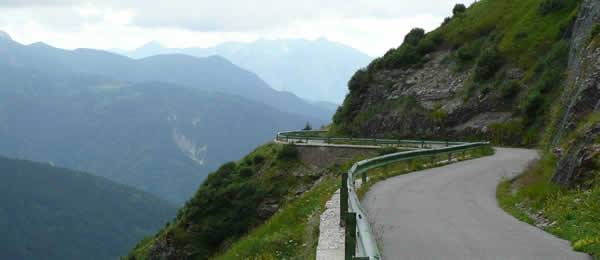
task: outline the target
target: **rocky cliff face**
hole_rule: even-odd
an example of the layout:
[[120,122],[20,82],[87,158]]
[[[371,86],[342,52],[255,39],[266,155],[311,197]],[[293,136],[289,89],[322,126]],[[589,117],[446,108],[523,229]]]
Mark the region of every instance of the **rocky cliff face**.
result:
[[[465,93],[471,85],[470,79],[473,74],[472,70],[456,70],[457,63],[453,58],[455,54],[452,50],[442,49],[424,56],[426,61],[422,66],[403,69],[388,69],[374,72],[371,80],[368,84],[367,91],[360,97],[363,101],[360,111],[366,112],[366,120],[357,127],[353,134],[364,136],[376,136],[381,137],[387,135],[402,137],[415,137],[434,138],[442,136],[462,137],[471,135],[475,132],[485,133],[490,125],[507,121],[511,116],[510,110],[502,107],[503,101],[496,93],[476,93],[472,99],[465,98]],[[522,76],[522,72],[514,68],[509,76],[512,81]]]
[[[580,185],[594,176],[590,173],[598,167],[595,162],[600,154],[597,142],[600,135],[600,121],[593,116],[599,110],[600,100],[600,39],[595,31],[600,24],[600,2],[593,0],[585,0],[582,4],[574,26],[569,60],[568,77],[561,100],[563,110],[555,135],[552,140],[552,144],[560,157],[556,172],[553,178],[555,183],[565,186]],[[569,137],[570,132],[575,132],[575,137]]]

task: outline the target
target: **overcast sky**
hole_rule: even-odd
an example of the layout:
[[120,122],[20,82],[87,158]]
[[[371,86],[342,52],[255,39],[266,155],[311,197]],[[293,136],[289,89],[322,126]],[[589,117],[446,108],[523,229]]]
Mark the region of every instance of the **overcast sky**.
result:
[[457,1],[449,0],[250,0],[216,0],[212,1],[200,0],[87,0],[0,0],[0,29],[8,33],[16,40],[23,43],[42,41],[61,48],[132,49],[150,41],[155,40],[169,47],[209,47],[225,41],[251,41],[260,38],[299,38],[314,39],[322,37],[349,45],[374,56],[379,56],[389,49],[400,44],[405,34],[414,26],[430,30],[438,26],[446,16],[450,15],[452,8]]

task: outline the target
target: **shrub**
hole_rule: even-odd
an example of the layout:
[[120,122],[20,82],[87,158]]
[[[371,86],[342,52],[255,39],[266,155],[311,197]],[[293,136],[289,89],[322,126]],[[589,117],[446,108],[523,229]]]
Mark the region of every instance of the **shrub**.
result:
[[443,26],[447,24],[451,21],[451,18],[450,17],[446,17],[442,23],[442,27]]
[[540,3],[539,11],[541,15],[546,15],[553,12],[559,11],[565,7],[566,7],[566,0],[545,0]]
[[252,160],[253,160],[254,165],[258,165],[263,163],[265,161],[265,157],[261,155],[258,155],[254,156]]
[[484,51],[479,58],[476,65],[475,72],[475,81],[482,81],[487,80],[496,74],[496,72],[500,69],[503,64],[503,59],[495,48],[489,48]]
[[358,70],[352,77],[348,83],[349,90],[352,92],[360,92],[360,90],[365,89],[368,87],[369,79],[369,72],[366,70]]
[[285,144],[279,152],[277,158],[283,160],[294,160],[298,158],[298,152],[297,148],[293,145],[289,144]]
[[312,130],[312,127],[309,122],[306,122],[305,127],[301,130],[309,131],[307,130]]
[[520,84],[516,81],[512,80],[510,81],[506,81],[499,87],[500,95],[504,98],[509,98],[513,97],[518,93],[521,88]]
[[471,48],[471,46],[467,45],[463,45],[465,46],[461,46],[457,51],[457,57],[458,57],[460,61],[465,62],[471,61],[477,57],[479,53],[478,53],[476,48]]
[[405,36],[404,43],[405,44],[409,44],[415,46],[425,37],[425,33],[424,29],[418,28],[414,28]]
[[435,46],[434,39],[430,38],[424,38],[426,39],[422,39],[418,44],[416,48],[417,53],[421,55],[424,55],[431,52],[435,50]]
[[466,10],[466,6],[463,4],[456,4],[453,9],[453,14],[454,16],[459,15],[465,12]]
[[400,68],[412,65],[418,64],[422,56],[418,52],[416,47],[411,45],[403,45],[398,49],[390,53],[384,57],[384,67],[389,68]]
[[253,175],[254,175],[254,170],[252,168],[248,167],[242,167],[239,172],[240,175],[245,177],[249,177]]

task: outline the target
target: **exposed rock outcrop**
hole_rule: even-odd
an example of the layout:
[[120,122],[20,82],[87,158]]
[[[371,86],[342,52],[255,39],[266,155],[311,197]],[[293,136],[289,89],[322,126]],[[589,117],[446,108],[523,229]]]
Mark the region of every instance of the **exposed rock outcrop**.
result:
[[[569,132],[574,131],[576,127],[582,124],[591,113],[598,111],[600,104],[600,38],[591,35],[594,25],[600,24],[600,2],[593,0],[585,0],[582,4],[577,18],[574,24],[569,61],[569,74],[561,100],[564,110],[562,117],[552,142],[553,147],[559,147]],[[594,143],[600,135],[600,124],[594,124],[582,130],[583,134],[574,140],[567,144],[567,149],[560,154],[559,162],[555,174],[552,179],[555,183],[564,186],[571,186],[580,185],[592,177],[591,173],[595,168],[594,160],[600,151],[598,145]]]
[[596,160],[600,157],[600,145],[594,143],[594,141],[600,137],[600,124],[597,124],[586,130],[580,137],[575,139],[569,145],[569,149],[561,157],[555,174],[552,179],[553,182],[560,185],[569,187],[586,185],[585,181],[592,179],[594,176],[594,172],[598,167]]
[[[358,126],[359,132],[354,135],[381,137],[385,134],[400,137],[411,137],[438,138],[442,136],[452,136],[457,138],[483,132],[492,124],[504,122],[510,118],[510,113],[503,109],[502,102],[496,94],[478,92],[474,94],[474,98],[465,98],[465,94],[468,90],[472,73],[471,69],[461,70],[457,68],[456,60],[451,49],[442,49],[429,54],[425,58],[426,62],[420,66],[401,69],[375,71],[369,82],[365,92],[359,97],[362,102],[360,112],[370,115],[363,125]],[[523,72],[517,68],[507,69],[507,79],[519,79],[523,76]]]

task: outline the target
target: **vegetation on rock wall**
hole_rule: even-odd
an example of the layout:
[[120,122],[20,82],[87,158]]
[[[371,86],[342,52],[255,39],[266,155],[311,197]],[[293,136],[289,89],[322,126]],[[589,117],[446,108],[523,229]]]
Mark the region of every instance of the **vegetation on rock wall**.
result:
[[[334,117],[333,130],[339,133],[358,135],[390,135],[390,129],[383,129],[366,123],[364,118],[384,118],[391,109],[404,114],[416,113],[390,104],[395,101],[382,93],[388,93],[373,78],[382,74],[394,76],[397,71],[423,71],[423,65],[441,53],[450,53],[439,66],[448,67],[456,72],[470,75],[462,87],[463,103],[459,109],[449,112],[445,120],[432,120],[428,124],[432,130],[431,138],[487,138],[499,144],[520,145],[534,145],[538,143],[548,120],[548,109],[544,109],[559,93],[559,87],[565,76],[568,56],[570,31],[579,4],[579,0],[508,0],[504,1],[482,0],[465,9],[458,6],[454,8],[454,16],[437,29],[426,34],[420,29],[414,29],[406,36],[403,44],[375,60],[363,70],[359,70],[349,82],[350,92]],[[483,129],[453,129],[458,125],[482,113],[498,111],[512,113],[511,121],[493,122]],[[408,120],[423,121],[423,117],[415,116]],[[409,137],[407,133],[398,131],[395,135]],[[420,105],[423,98],[417,98]]]

